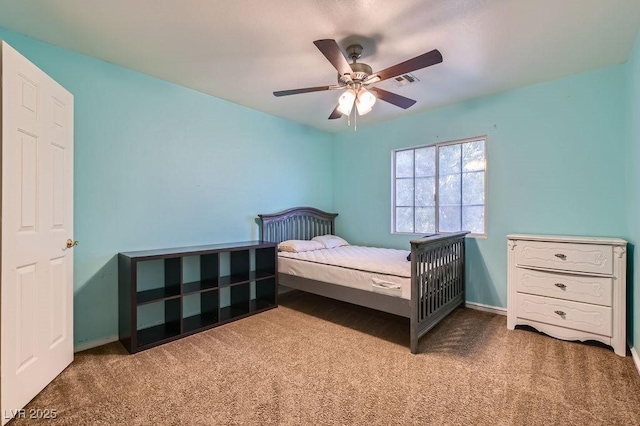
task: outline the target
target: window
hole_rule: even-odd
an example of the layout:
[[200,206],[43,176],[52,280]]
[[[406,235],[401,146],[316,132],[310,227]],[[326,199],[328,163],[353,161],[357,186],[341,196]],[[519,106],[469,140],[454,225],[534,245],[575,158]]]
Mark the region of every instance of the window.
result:
[[482,235],[486,233],[485,222],[486,162],[485,146],[485,137],[392,151],[393,195],[392,233],[417,233],[453,232],[463,230]]

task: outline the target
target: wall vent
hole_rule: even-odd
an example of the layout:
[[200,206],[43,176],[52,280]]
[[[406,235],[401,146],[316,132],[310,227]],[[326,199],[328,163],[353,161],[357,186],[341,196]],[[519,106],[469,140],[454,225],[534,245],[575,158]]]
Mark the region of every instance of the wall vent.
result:
[[401,87],[406,85],[415,83],[419,81],[413,74],[409,73],[408,73],[396,77],[390,80],[393,85],[397,87]]

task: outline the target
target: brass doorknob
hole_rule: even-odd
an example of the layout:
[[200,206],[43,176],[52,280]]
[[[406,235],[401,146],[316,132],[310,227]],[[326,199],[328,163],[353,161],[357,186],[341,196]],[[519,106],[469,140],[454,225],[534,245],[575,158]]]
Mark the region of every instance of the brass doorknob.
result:
[[74,241],[70,239],[69,238],[66,242],[66,246],[67,248],[71,248],[79,244],[78,241]]

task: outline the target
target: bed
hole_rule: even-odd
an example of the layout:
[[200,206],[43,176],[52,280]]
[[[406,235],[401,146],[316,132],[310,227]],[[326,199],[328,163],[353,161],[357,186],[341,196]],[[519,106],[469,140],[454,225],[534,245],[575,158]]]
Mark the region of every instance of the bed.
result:
[[[292,256],[287,253],[279,253],[278,270],[279,284],[292,288],[409,318],[410,322],[410,348],[412,353],[417,353],[419,339],[456,308],[465,304],[465,236],[468,231],[434,235],[410,241],[410,263],[406,258],[407,251],[387,249],[361,250],[357,256],[363,260],[359,267],[341,265],[340,254],[332,252],[333,248],[302,256]],[[259,214],[262,240],[278,244],[288,240],[310,240],[315,237],[325,235],[335,235],[335,219],[339,214],[325,212],[311,207],[299,207],[272,214]],[[378,262],[375,257],[384,253],[376,250],[391,250],[387,253],[395,259],[392,266],[375,266]],[[353,284],[368,279],[372,281],[372,289]],[[396,258],[400,255],[407,266],[401,271],[402,267]],[[328,265],[323,265],[322,257],[332,258]],[[361,246],[352,246],[355,253]],[[380,285],[378,291],[374,289],[376,282]],[[319,273],[308,272],[312,269]]]

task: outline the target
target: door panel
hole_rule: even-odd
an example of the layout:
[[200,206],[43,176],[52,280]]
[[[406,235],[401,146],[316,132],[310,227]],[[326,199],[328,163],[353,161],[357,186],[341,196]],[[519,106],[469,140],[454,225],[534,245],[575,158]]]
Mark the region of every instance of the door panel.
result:
[[50,276],[49,285],[50,315],[51,313],[50,323],[51,327],[50,334],[51,349],[65,340],[66,336],[66,330],[65,323],[67,307],[66,304],[67,294],[66,264],[65,257],[61,257],[51,260],[50,265],[51,272]]
[[0,301],[0,407],[3,425],[61,372],[73,359],[73,249],[66,249],[65,241],[73,236],[73,98],[71,94],[8,45],[3,41],[0,61],[2,73],[2,118],[1,122],[2,171]]
[[37,231],[38,188],[38,142],[35,136],[27,134],[23,130],[19,130],[19,138],[21,147],[20,154],[20,195],[20,214],[21,218],[19,231],[23,232],[27,231]]
[[62,231],[64,230],[64,203],[65,195],[64,190],[65,152],[64,148],[52,142],[51,147],[53,156],[52,165],[52,229]]
[[17,375],[28,367],[36,358],[36,315],[37,307],[35,306],[36,296],[36,264],[31,264],[16,268],[16,278],[17,296],[16,305],[18,308],[18,313],[16,325],[16,333],[19,343],[15,346],[17,351]]
[[39,97],[38,90],[38,85],[30,80],[21,73],[18,73],[19,78],[22,80],[21,83],[22,88],[21,95],[21,106],[24,108],[20,111],[28,116],[32,119],[37,119],[38,111],[38,101]]

